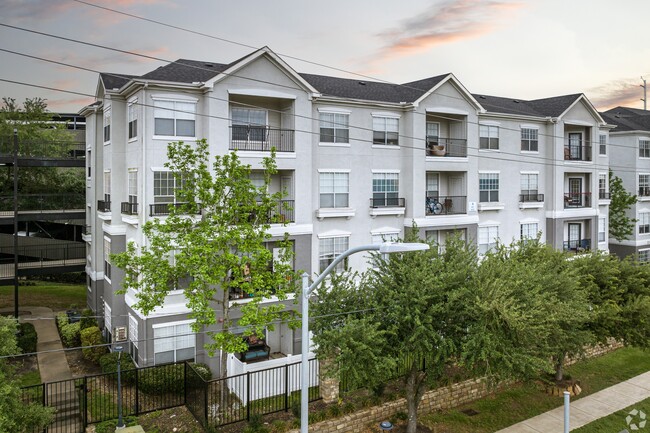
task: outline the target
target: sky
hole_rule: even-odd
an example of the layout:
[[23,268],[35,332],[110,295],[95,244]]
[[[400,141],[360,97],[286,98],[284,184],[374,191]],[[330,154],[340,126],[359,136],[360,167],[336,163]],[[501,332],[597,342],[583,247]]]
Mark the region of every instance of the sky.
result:
[[[649,0],[402,0],[329,0],[322,2],[306,0],[0,0],[0,80],[16,81],[83,94],[79,95],[0,81],[0,96],[14,98],[19,102],[32,97],[46,98],[52,112],[77,112],[92,101],[98,82],[97,71],[140,75],[179,58],[228,63],[260,47],[268,46],[297,71],[353,78],[357,74],[398,84],[452,72],[470,92],[525,100],[584,92],[599,110],[621,105],[643,109],[642,75],[650,81],[650,49],[646,30],[650,7]],[[82,42],[140,54],[136,55],[77,43]],[[36,32],[62,37],[56,39]],[[97,7],[111,8],[123,14]]]

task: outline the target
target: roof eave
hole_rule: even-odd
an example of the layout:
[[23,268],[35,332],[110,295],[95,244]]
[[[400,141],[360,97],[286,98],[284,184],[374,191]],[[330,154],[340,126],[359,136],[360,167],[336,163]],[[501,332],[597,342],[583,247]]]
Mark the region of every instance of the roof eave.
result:
[[426,98],[432,94],[445,83],[451,80],[457,87],[464,96],[467,101],[470,102],[479,113],[485,113],[486,111],[484,107],[480,104],[458,79],[455,77],[453,73],[449,73],[449,74],[429,90],[426,92],[415,101],[413,102],[413,106],[417,106]]

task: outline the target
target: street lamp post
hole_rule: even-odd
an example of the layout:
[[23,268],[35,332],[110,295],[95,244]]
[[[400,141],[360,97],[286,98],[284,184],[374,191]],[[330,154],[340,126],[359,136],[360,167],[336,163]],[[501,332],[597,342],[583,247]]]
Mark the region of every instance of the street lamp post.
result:
[[301,308],[302,318],[301,343],[302,347],[301,362],[301,421],[300,433],[308,433],[308,401],[309,379],[308,353],[309,349],[309,298],[318,285],[334,270],[336,266],[349,256],[356,253],[366,251],[379,251],[380,254],[387,254],[401,252],[408,252],[425,250],[429,250],[429,245],[422,243],[395,243],[385,242],[381,244],[366,245],[350,248],[334,259],[332,263],[309,285],[309,275],[303,272],[302,279],[302,297]]
[[120,361],[121,357],[124,347],[120,345],[119,346],[115,346],[113,350],[118,353],[117,364],[117,372],[118,394],[118,422],[116,428],[118,430],[125,428],[122,415],[122,401],[121,378],[121,366]]

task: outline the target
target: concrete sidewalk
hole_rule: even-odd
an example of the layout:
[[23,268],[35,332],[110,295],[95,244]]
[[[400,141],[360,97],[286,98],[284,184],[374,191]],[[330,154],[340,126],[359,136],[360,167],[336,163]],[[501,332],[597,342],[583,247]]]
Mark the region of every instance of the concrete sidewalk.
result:
[[[650,371],[585,397],[571,402],[570,409],[570,430],[576,429],[598,419],[630,406],[642,400],[650,398]],[[495,433],[563,433],[564,421],[564,407],[560,407],[501,430]],[[622,417],[620,430],[624,430],[626,425],[624,417]]]
[[[73,378],[66,357],[56,326],[55,315],[51,309],[46,307],[25,307],[20,310],[31,312],[31,318],[43,318],[45,319],[28,321],[34,325],[38,337],[37,348],[37,352],[56,350],[55,352],[43,353],[38,353],[37,357],[41,379],[43,383],[59,381]],[[20,316],[28,319],[30,316]]]

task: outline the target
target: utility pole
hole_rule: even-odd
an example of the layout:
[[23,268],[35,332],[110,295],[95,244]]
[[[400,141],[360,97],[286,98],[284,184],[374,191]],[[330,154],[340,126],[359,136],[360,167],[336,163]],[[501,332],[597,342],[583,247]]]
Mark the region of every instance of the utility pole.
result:
[[17,320],[19,314],[18,307],[19,309],[18,290],[19,285],[18,276],[18,133],[17,129],[14,129],[13,145],[13,204],[14,226],[14,237],[13,241],[14,257],[14,315]]
[[644,97],[641,99],[644,103],[644,111],[648,110],[647,109],[647,97],[646,95],[647,91],[646,80],[641,75],[641,80],[643,81],[643,85],[640,85],[641,88],[642,86],[644,93]]

